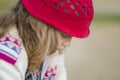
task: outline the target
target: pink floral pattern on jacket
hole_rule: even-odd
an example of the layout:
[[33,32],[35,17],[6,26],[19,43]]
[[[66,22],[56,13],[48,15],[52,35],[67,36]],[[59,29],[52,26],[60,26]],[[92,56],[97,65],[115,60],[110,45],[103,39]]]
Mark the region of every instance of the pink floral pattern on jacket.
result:
[[54,80],[55,75],[56,77],[57,65],[53,67],[48,66],[48,68],[46,72],[43,80]]

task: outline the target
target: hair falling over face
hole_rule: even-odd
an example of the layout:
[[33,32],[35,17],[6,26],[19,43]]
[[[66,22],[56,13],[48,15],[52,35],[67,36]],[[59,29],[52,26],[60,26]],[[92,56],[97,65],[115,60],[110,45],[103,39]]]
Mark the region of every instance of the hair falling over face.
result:
[[[44,60],[47,55],[50,55],[54,53],[58,48],[60,40],[61,39],[71,38],[72,37],[68,35],[56,30],[56,29],[53,28],[39,20],[30,15],[22,5],[21,2],[18,2],[14,8],[7,13],[3,15],[0,16],[0,38],[2,38],[5,34],[7,32],[13,27],[13,25],[17,28],[19,35],[21,38],[23,42],[23,44],[25,48],[28,55],[28,59],[29,63],[28,67],[28,71],[32,72],[33,71],[37,69],[39,69],[39,68],[41,64]],[[62,38],[59,36],[60,34],[62,37]]]

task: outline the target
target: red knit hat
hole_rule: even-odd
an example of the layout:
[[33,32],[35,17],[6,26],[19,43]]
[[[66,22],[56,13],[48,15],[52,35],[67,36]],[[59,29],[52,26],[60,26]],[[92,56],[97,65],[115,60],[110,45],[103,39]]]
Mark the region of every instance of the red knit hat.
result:
[[89,27],[93,18],[94,14],[94,12],[93,5],[91,0],[21,0],[22,2],[22,3],[29,13],[40,20],[50,25],[56,29],[61,31],[72,36],[80,38],[84,38],[88,36],[90,32]]

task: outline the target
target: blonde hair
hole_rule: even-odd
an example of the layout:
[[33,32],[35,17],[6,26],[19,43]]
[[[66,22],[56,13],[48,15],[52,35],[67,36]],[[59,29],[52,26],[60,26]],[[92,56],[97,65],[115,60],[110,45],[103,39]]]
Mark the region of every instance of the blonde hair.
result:
[[[35,18],[28,13],[22,5],[20,1],[19,1],[17,5],[8,13],[1,16],[0,19],[0,38],[4,36],[6,32],[10,29],[12,25],[16,25],[17,31],[18,29],[19,34],[23,41],[23,44],[27,52],[28,56],[29,63],[28,70],[29,71],[34,71],[34,70],[39,68],[44,59],[45,59],[46,55],[48,55],[52,54],[57,50],[58,44],[59,43],[58,40],[59,37],[57,35],[62,33],[62,34],[64,33],[60,32],[53,28],[41,21]],[[66,34],[63,35],[63,36],[64,37]]]

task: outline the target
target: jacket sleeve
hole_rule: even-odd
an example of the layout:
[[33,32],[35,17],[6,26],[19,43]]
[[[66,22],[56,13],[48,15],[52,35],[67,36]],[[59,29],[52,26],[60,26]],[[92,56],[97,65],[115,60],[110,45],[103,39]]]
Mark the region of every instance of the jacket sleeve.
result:
[[17,69],[16,65],[15,65],[20,54],[21,49],[19,41],[16,39],[8,37],[3,37],[5,38],[1,38],[0,41],[0,80],[22,80],[20,71]]
[[0,80],[22,80],[21,75],[20,73],[14,65],[10,65],[12,64],[5,62],[7,61],[1,60],[0,61]]

